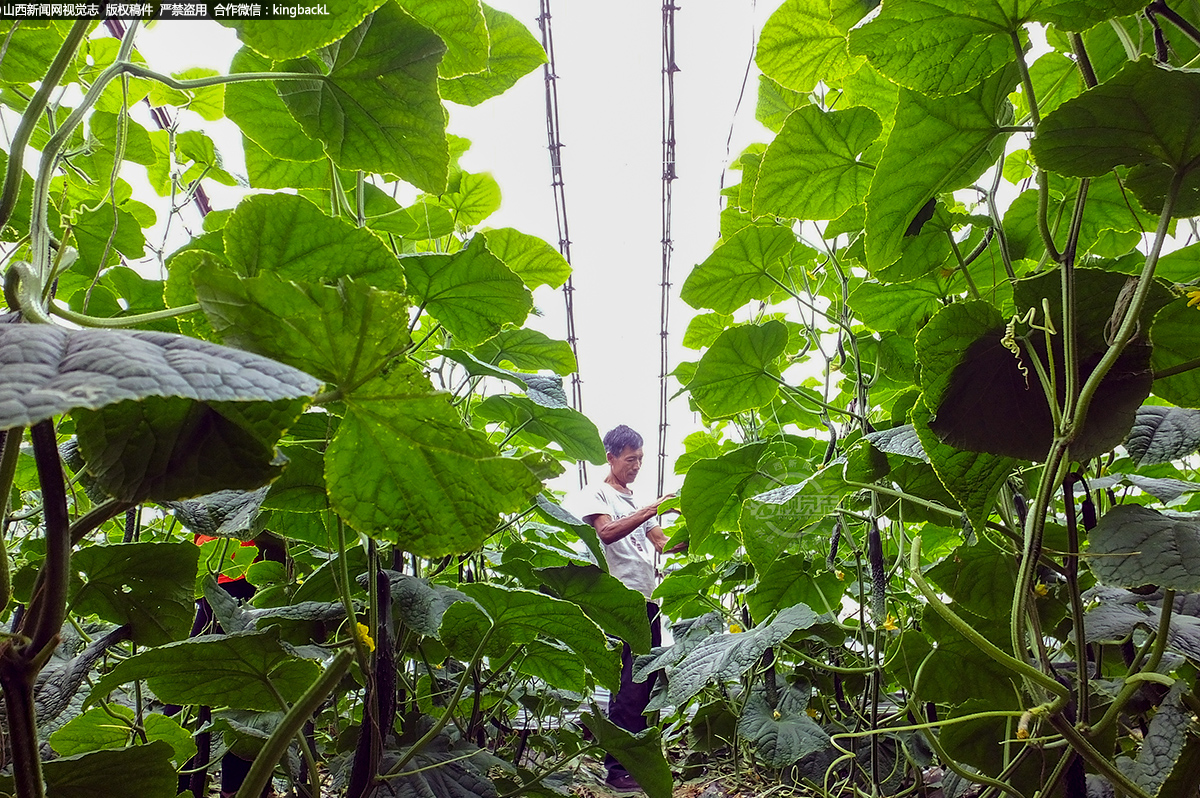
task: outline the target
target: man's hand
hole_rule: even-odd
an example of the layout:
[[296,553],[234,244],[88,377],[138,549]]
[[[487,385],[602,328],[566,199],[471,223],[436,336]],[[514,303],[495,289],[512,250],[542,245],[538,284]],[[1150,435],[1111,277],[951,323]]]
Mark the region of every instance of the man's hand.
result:
[[[676,497],[676,493],[669,493],[659,497],[651,506],[657,513],[660,505],[665,502]],[[671,513],[680,515],[681,511],[677,508],[671,507],[657,514],[664,515]]]

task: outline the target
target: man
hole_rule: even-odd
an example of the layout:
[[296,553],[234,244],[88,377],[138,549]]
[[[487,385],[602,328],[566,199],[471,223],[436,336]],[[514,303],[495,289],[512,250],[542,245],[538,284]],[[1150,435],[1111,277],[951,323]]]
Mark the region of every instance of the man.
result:
[[[643,461],[643,439],[637,432],[624,425],[619,425],[603,437],[610,472],[601,484],[588,487],[568,500],[567,509],[594,527],[604,546],[610,573],[631,589],[641,592],[646,598],[653,647],[661,645],[661,630],[658,617],[660,607],[649,601],[657,582],[653,552],[661,554],[668,539],[657,521],[657,507],[671,495],[661,497],[648,506],[637,507],[630,486],[637,476]],[[635,682],[632,675],[633,657],[629,644],[623,646],[620,691],[610,697],[608,715],[615,724],[631,732],[638,732],[648,728],[644,714],[654,682],[653,677],[644,682]],[[615,758],[609,755],[606,759],[607,785],[617,792],[633,792],[641,789],[636,781]]]

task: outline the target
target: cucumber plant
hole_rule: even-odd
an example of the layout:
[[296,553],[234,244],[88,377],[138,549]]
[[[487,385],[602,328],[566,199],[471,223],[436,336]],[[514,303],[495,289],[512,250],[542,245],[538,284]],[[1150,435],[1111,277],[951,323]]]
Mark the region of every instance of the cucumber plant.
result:
[[[723,727],[718,743],[824,792],[913,790],[936,762],[952,795],[973,784],[988,795],[1091,794],[1104,783],[1124,796],[1196,794],[1196,667],[1193,547],[1198,538],[1200,260],[1195,228],[1200,86],[1192,66],[1200,50],[1199,11],[1193,2],[1009,3],[784,1],[764,26],[758,44],[758,117],[775,137],[740,154],[741,183],[725,189],[719,244],[682,285],[682,295],[697,311],[683,342],[699,354],[674,372],[709,427],[689,438],[680,499],[695,561],[666,579],[658,595],[682,614],[714,610],[724,621],[686,630],[692,648],[667,661],[666,705],[701,695],[699,714],[684,714],[695,740]],[[824,619],[776,637],[767,632],[803,603]],[[729,624],[762,631],[770,646],[747,647],[722,630]]]
[[[580,535],[598,551],[595,536],[543,495],[543,483],[572,461],[605,459],[594,425],[567,406],[560,380],[576,368],[569,346],[524,326],[537,288],[562,286],[570,267],[547,243],[514,229],[481,226],[501,203],[497,182],[457,165],[469,142],[448,132],[446,102],[474,105],[502,93],[546,58],[520,20],[473,0],[340,3],[328,19],[232,24],[243,45],[225,72],[160,73],[138,53],[139,25],[5,23],[0,88],[13,131],[0,158],[5,300],[1,337],[4,523],[0,586],[7,626],[0,644],[6,750],[14,795],[108,794],[114,779],[139,796],[206,795],[209,773],[227,750],[254,762],[239,795],[256,795],[275,776],[298,794],[508,794],[539,789],[584,752],[619,751],[658,796],[670,791],[670,775],[656,736],[631,737],[595,713],[560,727],[547,720],[579,706],[596,684],[618,685],[620,659],[604,632],[649,643],[641,600],[571,548]],[[246,173],[230,172],[207,126],[220,122],[238,131]],[[217,576],[245,578],[259,590],[244,604],[218,587]],[[196,597],[205,597],[219,626],[191,638]],[[213,208],[213,184],[249,187],[233,208]]]

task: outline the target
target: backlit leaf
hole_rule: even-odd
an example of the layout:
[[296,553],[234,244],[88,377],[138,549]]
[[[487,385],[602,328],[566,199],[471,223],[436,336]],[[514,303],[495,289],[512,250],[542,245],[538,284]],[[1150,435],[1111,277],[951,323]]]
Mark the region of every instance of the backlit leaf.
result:
[[329,156],[342,168],[394,174],[423,190],[438,194],[445,188],[449,161],[444,114],[437,88],[437,68],[446,47],[440,38],[404,13],[398,6],[386,3],[337,43],[318,53],[323,69],[307,58],[275,64],[277,71],[312,73],[312,80],[277,81],[280,96],[309,136],[322,142]]
[[605,462],[605,451],[596,427],[586,416],[569,407],[545,407],[526,397],[511,395],[492,395],[476,406],[473,412],[482,420],[503,422],[516,438],[529,440],[536,445],[553,442],[559,445],[567,457],[577,460],[584,460],[600,466]]
[[766,299],[779,291],[779,283],[785,281],[791,253],[798,246],[794,233],[786,227],[749,225],[723,241],[712,254],[690,272],[680,292],[681,298],[694,308],[710,308],[721,313],[732,313],[751,301]]
[[500,456],[482,433],[464,428],[447,395],[434,393],[427,379],[412,365],[403,364],[363,385],[346,399],[347,413],[326,455],[326,479],[332,506],[358,530],[395,542],[405,550],[431,557],[473,550],[494,531],[501,513],[521,509],[542,485],[521,461]]
[[765,75],[787,88],[800,92],[810,92],[821,80],[830,81],[853,71],[862,59],[853,57],[847,52],[846,33],[832,22],[829,0],[786,0],[772,15],[763,27],[756,54],[756,63]]
[[551,339],[537,330],[522,328],[502,331],[476,348],[474,352],[475,357],[485,362],[499,365],[508,364],[521,371],[549,370],[560,375],[569,375],[576,371],[577,364],[570,345],[564,341]]
[[1119,166],[1131,167],[1127,184],[1145,208],[1156,213],[1161,207],[1171,181],[1178,176],[1182,181],[1173,216],[1191,216],[1200,211],[1200,75],[1190,71],[1161,68],[1147,58],[1127,64],[1117,75],[1064,104],[1043,119],[1030,148],[1039,166],[1068,176],[1097,177]]
[[489,44],[489,33],[480,0],[399,0],[399,4],[408,14],[440,36],[446,44],[447,52],[438,68],[440,78],[452,78],[462,74],[479,72],[485,68],[488,62]]
[[764,154],[753,196],[753,213],[812,220],[834,219],[853,206],[863,201],[873,177],[874,165],[860,159],[862,152],[877,139],[882,129],[878,117],[868,108],[854,107],[841,111],[823,112],[815,106],[807,106],[790,115],[779,133]]
[[495,335],[504,324],[521,324],[532,307],[532,296],[518,277],[488,250],[483,236],[476,236],[465,249],[453,255],[422,255],[402,259],[410,295],[421,308],[425,309],[464,345],[474,346]]
[[440,93],[446,100],[463,105],[474,106],[509,89],[522,77],[546,62],[546,55],[541,46],[526,27],[512,15],[483,4],[490,42],[486,68],[474,74],[465,74],[450,80],[439,80]]
[[286,281],[270,272],[243,279],[224,269],[211,269],[194,275],[198,299],[216,332],[228,344],[286,362],[348,392],[411,345],[407,327],[408,303],[402,294],[374,289],[365,283],[344,277],[334,286]]
[[779,389],[779,360],[787,345],[788,333],[785,325],[777,320],[757,325],[744,325],[724,330],[701,358],[694,376],[687,387],[696,403],[705,414],[711,417],[729,416],[742,411],[761,407],[772,401]]
[[313,203],[299,196],[277,193],[250,196],[240,202],[223,229],[225,253],[233,269],[241,276],[254,277],[264,272],[272,272],[285,279],[303,282],[355,277],[385,288],[397,290],[403,288],[403,272],[396,258],[378,238],[370,232],[326,215]]
[[999,127],[1012,123],[1012,109],[1006,96],[1018,79],[1014,68],[1005,68],[967,92],[952,97],[934,98],[902,88],[896,111],[895,127],[877,164],[874,178],[867,196],[866,245],[867,266],[873,271],[887,266],[897,259],[907,228],[923,205],[941,193],[968,185],[996,161],[1003,150],[1005,136],[1000,134]]
[[[263,81],[244,81],[229,84],[226,89],[225,112],[230,120],[234,121],[244,134],[264,151],[275,158],[296,162],[320,160],[327,174],[329,168],[321,143],[307,135],[288,109],[271,83]],[[272,61],[244,46],[234,57],[230,65],[230,73],[270,71]]]
[[340,0],[333,6],[333,12],[317,16],[293,18],[285,24],[274,21],[245,19],[241,20],[218,20],[225,26],[235,28],[240,39],[257,52],[270,59],[278,60],[298,57],[337,41],[348,34],[369,14],[381,5],[384,0]]
[[532,290],[542,285],[548,285],[556,289],[564,284],[571,273],[571,267],[559,252],[541,239],[521,232],[513,228],[500,228],[483,232],[488,250],[520,277],[528,288]]

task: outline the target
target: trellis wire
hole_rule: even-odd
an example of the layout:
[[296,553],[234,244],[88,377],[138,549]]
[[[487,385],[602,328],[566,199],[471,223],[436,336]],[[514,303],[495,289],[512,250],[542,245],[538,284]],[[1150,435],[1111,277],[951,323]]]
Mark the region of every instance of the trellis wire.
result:
[[[558,235],[558,251],[571,264],[570,241],[561,153],[563,146],[560,135],[556,71],[551,18],[550,0],[541,0],[538,21],[541,33],[541,42],[548,58],[543,67],[545,94],[547,134]],[[569,276],[563,287],[566,319],[567,341],[576,360],[576,370],[571,376],[571,404],[574,409],[583,412],[581,380],[579,374],[579,358],[573,306],[573,278]],[[580,488],[585,487],[587,480],[586,462],[581,459],[577,462]]]
[[662,68],[661,85],[662,107],[662,208],[660,334],[660,361],[657,484],[658,495],[664,495],[667,458],[669,343],[670,272],[673,243],[671,228],[672,212],[672,188],[676,175],[675,108],[674,76],[679,70],[675,58],[675,12],[679,8],[670,0],[665,0],[662,9]]

